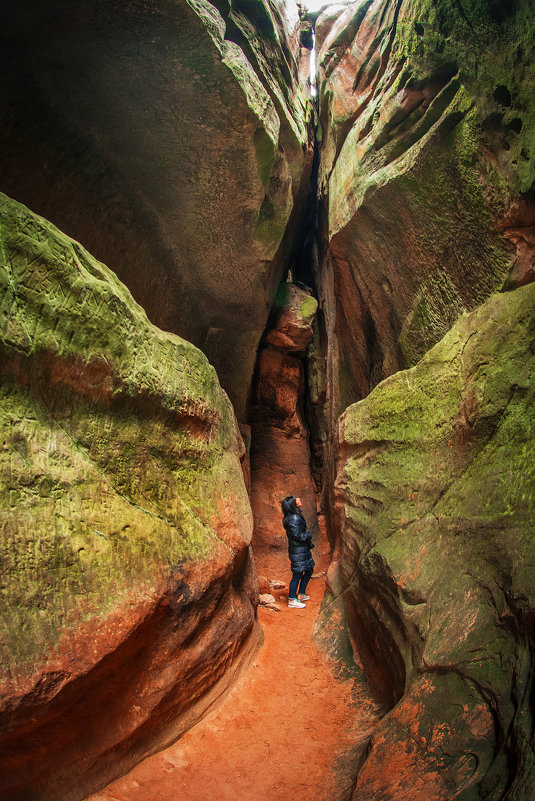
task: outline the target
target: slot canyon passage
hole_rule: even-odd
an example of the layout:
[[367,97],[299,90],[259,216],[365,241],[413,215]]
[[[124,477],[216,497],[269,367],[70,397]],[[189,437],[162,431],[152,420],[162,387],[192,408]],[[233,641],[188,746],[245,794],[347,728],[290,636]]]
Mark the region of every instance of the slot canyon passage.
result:
[[[0,29],[0,445],[0,801],[288,801],[533,801],[535,791],[535,0],[356,0],[307,9],[291,0],[3,0]],[[317,561],[305,608],[288,608],[289,562],[280,501],[289,494],[301,497]]]

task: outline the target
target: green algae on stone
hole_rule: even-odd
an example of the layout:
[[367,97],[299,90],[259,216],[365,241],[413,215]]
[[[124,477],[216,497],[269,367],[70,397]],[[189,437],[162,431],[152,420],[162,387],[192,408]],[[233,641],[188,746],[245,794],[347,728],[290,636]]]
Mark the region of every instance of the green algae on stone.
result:
[[284,353],[304,353],[312,342],[313,336],[313,325],[319,302],[311,294],[311,289],[300,282],[287,281],[280,284],[275,295],[272,310],[272,319],[271,328],[265,333],[265,343],[274,346]]
[[317,311],[318,305],[318,301],[313,296],[309,296],[304,298],[299,309],[299,313],[303,320],[308,320],[314,317]]
[[414,365],[451,327],[459,316],[466,310],[463,305],[450,278],[446,272],[438,271],[422,284],[415,297],[413,310],[405,320],[399,339],[400,346],[408,366]]
[[305,288],[304,284],[297,282],[284,281],[278,286],[273,303],[273,308],[280,311],[290,304],[304,324],[309,324],[311,319],[315,316],[318,306],[318,300],[309,294],[310,288]]
[[[439,4],[423,0],[411,4],[409,14],[401,16],[401,23],[395,46],[410,56],[412,68],[417,76],[424,77],[436,63],[457,64],[461,79],[474,99],[481,123],[487,126],[487,137],[490,133],[491,115],[498,126],[496,132],[502,141],[496,153],[500,169],[519,192],[528,191],[533,181],[534,127],[534,112],[530,70],[535,52],[533,9],[530,0],[499,4],[476,0],[463,4],[462,14],[455,0],[442,0]],[[496,104],[496,89],[501,86],[510,94],[509,105]],[[423,38],[415,35],[414,20],[424,23]],[[511,119],[521,119],[522,126],[518,132],[511,128]],[[417,40],[424,47],[418,52],[410,52]],[[528,155],[527,159],[521,155],[522,151]]]
[[154,591],[163,580],[189,561],[206,559],[224,542],[213,526],[221,499],[236,506],[237,531],[245,548],[250,537],[251,518],[238,457],[241,447],[232,408],[204,354],[184,340],[156,329],[112,272],[49,223],[2,195],[0,214],[1,273],[4,291],[0,322],[2,369],[0,418],[0,513],[3,536],[1,614],[3,624],[2,663],[8,672],[35,667],[57,645],[68,630],[88,618],[105,616],[123,599]]

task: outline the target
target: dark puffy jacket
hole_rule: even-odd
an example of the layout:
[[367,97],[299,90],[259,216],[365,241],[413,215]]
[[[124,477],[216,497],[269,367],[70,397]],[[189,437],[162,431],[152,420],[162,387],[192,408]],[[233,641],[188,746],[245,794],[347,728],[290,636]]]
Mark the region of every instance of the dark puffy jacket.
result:
[[306,522],[303,516],[299,514],[292,513],[284,517],[283,523],[288,539],[288,551],[291,563],[292,572],[300,572],[312,570],[315,564],[314,560],[311,555],[311,550],[314,546],[312,542],[312,537],[310,533],[306,528]]

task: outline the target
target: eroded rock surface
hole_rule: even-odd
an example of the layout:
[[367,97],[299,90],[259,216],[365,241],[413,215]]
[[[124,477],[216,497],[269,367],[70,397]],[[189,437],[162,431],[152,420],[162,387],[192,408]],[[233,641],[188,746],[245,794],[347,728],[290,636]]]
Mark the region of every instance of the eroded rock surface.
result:
[[385,800],[443,801],[448,798],[528,801],[532,796],[535,771],[533,744],[533,659],[535,623],[534,456],[535,384],[535,284],[492,297],[473,313],[462,317],[448,334],[415,367],[384,380],[365,400],[350,407],[340,419],[341,452],[336,491],[340,549],[338,562],[330,577],[335,595],[343,597],[352,637],[369,679],[385,709],[390,709],[363,752],[352,801]]
[[179,334],[203,349],[214,366],[242,422],[258,345],[284,265],[275,258],[303,181],[306,189],[309,107],[305,88],[298,82],[299,26],[297,7],[293,2],[235,0],[213,4],[205,0],[121,0],[115,3],[24,0],[4,5],[0,35],[0,127],[2,190],[59,226],[115,271],[157,326]]
[[1,560],[0,797],[11,801],[81,799],[187,729],[220,694],[259,643],[255,619],[256,579],[250,556],[252,517],[240,465],[243,445],[231,406],[204,354],[184,340],[156,329],[113,273],[43,219],[2,195],[0,204],[1,302],[0,502]]
[[532,3],[527,0],[459,3],[448,0],[370,0],[326,9],[316,22],[320,70],[320,192],[325,204],[329,243],[319,271],[320,303],[332,328],[329,351],[334,418],[349,404],[366,395],[383,378],[414,363],[447,332],[460,314],[475,308],[507,281],[517,285],[533,280],[533,183],[535,176],[533,69],[535,46]]

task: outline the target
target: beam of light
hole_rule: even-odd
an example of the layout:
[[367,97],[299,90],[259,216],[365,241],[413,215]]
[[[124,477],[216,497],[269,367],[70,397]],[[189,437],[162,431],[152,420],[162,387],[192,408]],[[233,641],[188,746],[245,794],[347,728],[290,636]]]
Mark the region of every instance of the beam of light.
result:
[[335,0],[332,0],[331,2],[324,0],[304,0],[303,4],[307,11],[317,11],[326,6],[336,4]]

